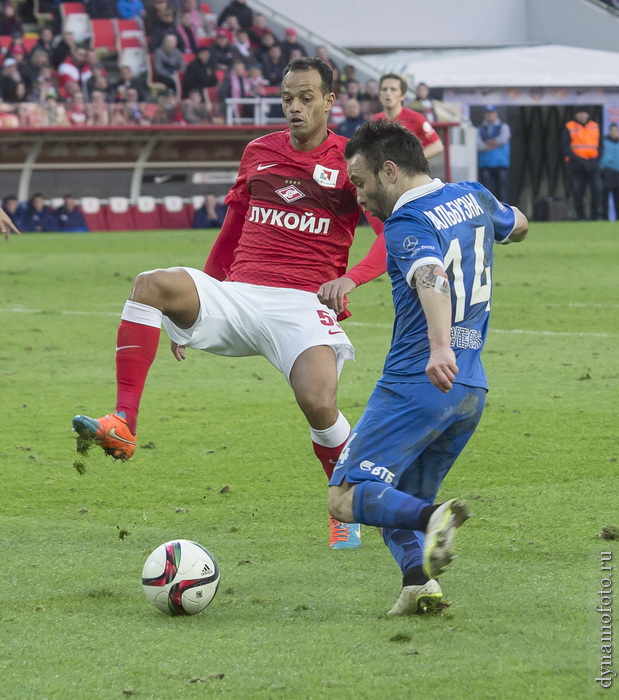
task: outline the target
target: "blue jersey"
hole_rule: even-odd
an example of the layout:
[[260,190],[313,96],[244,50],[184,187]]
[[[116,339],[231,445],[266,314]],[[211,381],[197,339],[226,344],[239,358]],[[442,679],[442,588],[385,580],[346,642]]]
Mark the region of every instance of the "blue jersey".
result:
[[487,389],[487,381],[480,357],[487,333],[491,299],[491,275],[494,243],[504,243],[515,226],[515,215],[512,208],[499,202],[486,188],[477,182],[443,183],[436,178],[432,183],[407,191],[397,202],[391,215],[385,222],[385,235],[387,254],[387,270],[391,279],[395,316],[391,347],[384,366],[384,380],[398,382],[430,382],[425,371],[430,352],[426,319],[415,289],[411,288],[414,272],[423,265],[435,264],[444,268],[448,275],[451,290],[452,310],[451,343],[459,370],[454,382]]

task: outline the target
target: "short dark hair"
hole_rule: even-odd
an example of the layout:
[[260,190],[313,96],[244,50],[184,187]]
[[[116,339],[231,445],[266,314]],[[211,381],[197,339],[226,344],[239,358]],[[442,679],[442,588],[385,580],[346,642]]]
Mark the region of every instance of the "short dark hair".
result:
[[306,71],[313,69],[317,71],[321,78],[321,91],[323,96],[332,92],[333,78],[333,71],[331,67],[319,58],[315,57],[301,57],[291,60],[285,68],[283,72],[284,78],[289,72]]
[[390,73],[380,76],[379,87],[382,87],[382,83],[387,79],[393,79],[399,81],[402,95],[405,95],[408,89],[408,84],[404,77],[396,73]]
[[405,128],[396,123],[385,120],[378,120],[363,124],[354,134],[346,144],[344,156],[348,160],[358,154],[364,158],[370,171],[376,176],[386,160],[392,161],[403,171],[409,175],[430,174],[430,166],[423,152],[423,148],[419,139]]

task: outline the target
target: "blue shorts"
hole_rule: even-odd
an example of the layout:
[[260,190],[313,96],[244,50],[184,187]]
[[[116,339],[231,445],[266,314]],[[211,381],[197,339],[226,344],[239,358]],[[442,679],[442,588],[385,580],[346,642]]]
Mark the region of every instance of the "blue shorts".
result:
[[339,486],[342,482],[357,483],[365,481],[375,481],[387,484],[416,497],[433,502],[444,478],[472,435],[482,415],[486,393],[485,389],[455,383],[449,393],[444,394],[430,383],[393,383],[380,380],[374,390],[363,414],[351,434],[341,454],[329,484]]

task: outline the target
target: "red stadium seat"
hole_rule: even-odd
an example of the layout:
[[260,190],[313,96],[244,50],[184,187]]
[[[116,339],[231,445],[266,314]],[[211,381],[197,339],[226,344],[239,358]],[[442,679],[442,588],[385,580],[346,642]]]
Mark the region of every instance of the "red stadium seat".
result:
[[157,206],[155,198],[151,196],[139,196],[134,211],[135,228],[138,230],[158,230],[162,228],[160,212]]
[[84,42],[92,36],[92,31],[90,22],[90,18],[86,11],[85,4],[78,2],[61,2],[59,5],[61,14],[63,31],[71,32],[78,43]]
[[111,231],[130,231],[134,229],[134,216],[128,197],[110,197],[108,201],[108,206],[105,212],[105,216],[107,224],[107,229]]
[[91,231],[103,231],[107,230],[107,226],[103,209],[100,201],[98,197],[83,197],[81,200],[81,208],[85,218]]
[[167,196],[163,198],[163,203],[159,208],[162,228],[167,229],[184,229],[191,228],[192,220],[190,205],[185,205],[181,196]]
[[22,43],[27,53],[31,53],[34,47],[37,43],[39,38],[38,35],[24,35],[22,39]]
[[115,53],[117,49],[117,43],[116,20],[112,19],[91,19],[92,33],[91,46],[96,52],[98,57],[102,55]]

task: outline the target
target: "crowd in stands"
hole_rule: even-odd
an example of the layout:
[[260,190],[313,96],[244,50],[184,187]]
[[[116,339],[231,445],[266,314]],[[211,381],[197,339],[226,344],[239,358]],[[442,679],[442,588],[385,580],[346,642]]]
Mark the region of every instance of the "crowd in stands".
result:
[[[52,200],[49,204],[42,193],[37,192],[24,202],[19,202],[15,195],[6,195],[0,204],[20,233],[84,232],[104,230],[140,230],[166,228],[194,228],[198,229],[221,228],[227,209],[222,196],[218,197],[209,192],[203,197],[194,197],[190,203],[179,197],[168,197],[158,203],[154,197],[140,197],[137,203],[133,206],[126,197],[116,197],[104,202],[95,197],[84,198],[96,206],[86,208],[71,194],[66,194],[61,202]],[[169,206],[165,199],[172,200]]]
[[[255,14],[244,0],[232,0],[218,16],[210,11],[210,5],[196,0],[84,0],[83,7],[91,20],[131,21],[148,57],[146,70],[137,75],[122,59],[123,53],[98,46],[92,37],[79,41],[63,21],[63,4],[52,0],[25,1],[20,4],[6,0],[0,8],[0,127],[82,126],[184,124],[222,124],[225,120],[224,99],[231,98],[278,96],[283,69],[292,58],[306,54],[306,47],[300,42],[295,29],[287,28],[281,37],[268,24],[264,15]],[[345,122],[358,108],[345,105],[350,100],[358,103],[360,115],[367,119],[381,110],[376,81],[358,82],[352,65],[341,66],[332,61],[325,46],[316,48],[316,54],[332,66],[338,100],[332,114],[334,123]],[[242,116],[253,116],[253,106],[242,106]],[[271,107],[274,117],[282,114]],[[41,17],[49,20],[41,27]]]

